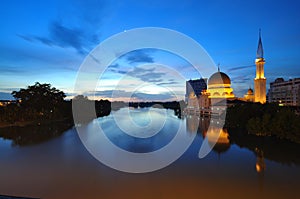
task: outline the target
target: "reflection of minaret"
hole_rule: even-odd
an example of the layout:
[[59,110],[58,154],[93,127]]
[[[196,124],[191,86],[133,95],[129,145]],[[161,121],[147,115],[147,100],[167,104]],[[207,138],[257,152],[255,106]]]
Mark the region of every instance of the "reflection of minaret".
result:
[[264,173],[266,166],[264,161],[264,157],[263,152],[261,149],[255,148],[256,157],[257,159],[256,158],[256,163],[255,167],[258,174],[259,188],[260,191],[263,192],[264,186]]
[[265,164],[264,160],[263,151],[257,148],[255,150],[257,158],[256,163],[256,171],[259,173],[264,172],[265,168]]
[[257,50],[255,63],[256,65],[256,76],[254,80],[255,98],[255,102],[265,103],[266,101],[266,79],[264,76],[264,67],[265,61],[263,57],[263,49],[261,37],[261,31],[259,31],[259,37],[258,48]]

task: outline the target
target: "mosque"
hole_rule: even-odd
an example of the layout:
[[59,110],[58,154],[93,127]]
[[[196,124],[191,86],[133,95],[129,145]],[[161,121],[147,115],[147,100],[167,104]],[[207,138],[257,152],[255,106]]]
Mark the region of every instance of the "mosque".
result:
[[[239,102],[237,101],[266,103],[266,79],[264,75],[264,65],[265,61],[263,57],[263,49],[261,37],[261,33],[259,31],[259,39],[255,62],[256,66],[256,75],[254,79],[254,92],[250,87],[244,97],[238,99],[234,94],[234,92],[231,86],[231,81],[229,76],[225,73],[220,71],[220,67],[218,65],[218,71],[211,75],[208,80],[204,79],[190,80],[186,82],[186,95],[187,105],[185,112],[187,113],[186,122],[187,131],[192,133],[201,132],[204,139],[207,138],[207,143],[211,146],[213,151],[217,152],[220,158],[221,154],[229,150],[231,145],[228,131],[224,127],[224,113],[227,107],[231,104]],[[255,166],[257,173],[263,173],[265,169],[265,165],[263,153],[262,151],[257,150],[256,153],[257,158]],[[204,117],[199,117],[199,115],[204,116]],[[212,117],[205,117],[210,115]]]
[[[261,32],[259,30],[259,38],[258,45],[255,62],[256,66],[256,76],[254,79],[254,92],[250,87],[247,92],[243,98],[239,98],[235,97],[233,90],[231,87],[231,81],[229,77],[226,73],[220,71],[220,67],[218,65],[218,71],[210,76],[207,82],[207,90],[201,83],[201,88],[198,88],[199,81],[204,81],[207,79],[194,80],[190,80],[186,82],[187,91],[186,95],[187,103],[187,112],[199,114],[207,114],[212,113],[210,109],[212,104],[220,103],[225,100],[227,101],[240,100],[248,102],[259,102],[263,104],[266,103],[266,79],[264,75],[264,68],[265,60],[263,57],[263,49],[261,36]],[[198,82],[197,85],[193,82]]]

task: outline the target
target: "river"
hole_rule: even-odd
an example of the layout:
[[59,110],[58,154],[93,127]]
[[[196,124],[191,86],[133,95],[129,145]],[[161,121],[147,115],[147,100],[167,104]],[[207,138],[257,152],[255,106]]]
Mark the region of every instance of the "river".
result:
[[[117,146],[123,150],[141,154],[160,150],[174,139],[179,128],[184,129],[183,135],[188,137],[195,136],[190,146],[179,159],[167,166],[156,171],[145,173],[129,173],[116,170],[103,164],[90,154],[83,144],[75,127],[67,130],[62,133],[56,133],[48,139],[42,139],[36,142],[20,142],[21,137],[14,139],[8,139],[0,138],[0,195],[24,196],[42,198],[169,198],[294,198],[298,194],[300,179],[299,146],[293,144],[274,141],[269,144],[260,143],[256,146],[252,139],[244,138],[240,143],[237,137],[229,136],[230,132],[221,129],[216,125],[219,121],[195,116],[188,116],[179,118],[175,115],[173,110],[151,108],[147,109],[129,109],[130,122],[126,113],[126,108],[117,111],[113,111],[109,116],[98,118],[85,125],[77,126],[84,137],[80,137],[100,147],[96,149],[113,157],[112,151],[107,151],[102,140],[97,140],[95,129],[101,128],[107,137]],[[203,158],[199,158],[199,150],[204,139],[213,140],[215,131],[220,132],[212,151]],[[134,129],[130,134],[123,133],[127,128]],[[139,128],[125,124],[137,123]],[[144,138],[137,138],[133,135],[143,134]],[[116,114],[119,117],[116,124]],[[213,127],[209,129],[209,124]]]

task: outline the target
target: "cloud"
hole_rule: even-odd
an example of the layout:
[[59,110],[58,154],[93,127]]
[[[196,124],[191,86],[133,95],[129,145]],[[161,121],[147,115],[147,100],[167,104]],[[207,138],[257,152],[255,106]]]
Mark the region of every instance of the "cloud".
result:
[[11,75],[11,74],[14,75],[19,74],[17,75],[23,74],[27,74],[27,75],[31,73],[31,71],[26,70],[22,67],[18,66],[4,65],[0,65],[1,71],[1,75],[5,74],[8,75],[8,74]]
[[[112,96],[112,92],[113,94],[114,90],[105,90],[103,91],[97,91],[93,94],[96,96],[99,96],[107,98],[111,98]],[[118,92],[124,93],[122,92],[127,93],[125,91],[121,90]],[[84,95],[89,95],[89,93],[85,93]]]
[[83,30],[78,29],[74,28],[69,28],[56,21],[51,24],[49,29],[50,33],[50,37],[52,40],[53,44],[55,44],[61,47],[72,47],[78,51],[79,53],[83,53],[84,51],[85,45],[83,40],[84,38],[84,34]]
[[45,45],[50,46],[56,46],[64,48],[70,47],[76,49],[78,53],[83,54],[87,53],[87,49],[89,49],[91,43],[86,35],[84,35],[84,31],[80,29],[67,27],[60,23],[56,21],[53,21],[49,26],[49,36],[45,36],[25,35],[18,34],[16,35],[23,39],[30,42],[39,42]]
[[111,65],[108,67],[113,68],[119,68],[121,66],[117,63]]
[[115,73],[122,74],[125,79],[129,77],[137,78],[139,80],[148,83],[152,83],[159,86],[168,85],[175,85],[180,83],[173,78],[170,78],[170,74],[168,74],[164,71],[162,71],[155,66],[148,65],[145,67],[139,66],[141,67],[134,67],[134,68],[130,70],[120,69],[120,65],[118,64],[116,65],[111,66],[110,71]]
[[128,73],[128,71],[124,70],[119,70],[115,68],[110,68],[109,70],[113,72],[118,73],[124,75]]
[[129,64],[138,63],[153,63],[154,61],[153,57],[149,54],[155,50],[153,49],[142,49],[138,50],[135,50],[128,53],[123,56],[121,56],[121,58],[125,58],[126,60]]
[[28,41],[29,42],[33,42],[34,41],[34,37],[32,36],[28,36],[20,34],[17,34],[17,36],[24,40]]
[[164,82],[156,84],[160,86],[167,85],[172,85],[180,83],[175,81],[174,81],[170,81],[168,82]]
[[110,66],[110,67],[114,67],[109,70],[123,75],[128,75],[128,76],[140,79],[141,81],[154,83],[158,82],[162,82],[164,81],[162,77],[166,74],[162,72],[157,72],[155,68],[150,68],[134,67],[133,70],[122,70],[116,69],[120,66],[118,65],[112,65],[114,66]]
[[152,63],[154,62],[153,58],[148,55],[144,53],[135,53],[133,56],[131,53],[131,55],[127,57],[127,59],[129,62],[130,63]]
[[138,100],[145,101],[165,101],[172,100],[177,97],[170,93],[151,94],[139,92],[136,93],[133,93],[132,98],[134,98]]
[[161,82],[163,81],[162,77],[166,74],[162,72],[156,72],[154,67],[152,68],[147,68],[135,67],[132,71],[128,72],[127,75],[138,78],[139,79],[145,82],[153,82],[151,83]]
[[232,82],[236,84],[249,83],[251,80],[252,79],[248,76],[237,76],[232,78]]
[[[89,52],[95,45],[99,43],[100,39],[100,33],[99,28],[101,25],[103,19],[106,15],[105,8],[108,6],[107,1],[103,0],[90,0],[88,1],[80,0],[71,3],[68,8],[64,7],[63,9],[64,16],[57,19],[53,19],[49,24],[48,29],[48,35],[35,35],[17,34],[17,36],[29,42],[39,42],[45,45],[50,46],[56,46],[64,48],[72,48],[76,50],[79,54],[85,54]],[[68,13],[72,13],[72,15],[68,15]]]
[[256,65],[245,65],[247,66],[242,66],[234,67],[227,69],[228,72],[237,71],[235,70],[240,70],[253,67]]
[[49,39],[42,37],[36,36],[32,36],[32,40],[30,41],[35,41],[33,40],[38,41],[39,41],[44,44],[50,46],[51,46],[55,45],[55,42],[54,42]]

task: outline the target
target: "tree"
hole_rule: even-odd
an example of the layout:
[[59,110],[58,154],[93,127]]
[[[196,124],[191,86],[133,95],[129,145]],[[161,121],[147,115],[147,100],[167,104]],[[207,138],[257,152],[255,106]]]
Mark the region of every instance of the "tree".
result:
[[63,102],[64,98],[66,96],[64,92],[59,90],[54,87],[51,87],[51,84],[41,84],[37,81],[34,85],[30,86],[29,86],[25,89],[21,89],[18,91],[13,91],[12,94],[15,99],[20,101],[21,108],[27,110],[33,110],[37,112],[42,115],[48,116],[51,115],[55,115],[56,112],[59,112],[59,109]]
[[89,100],[87,96],[82,95],[78,95],[76,96],[71,100],[78,100],[85,101]]

